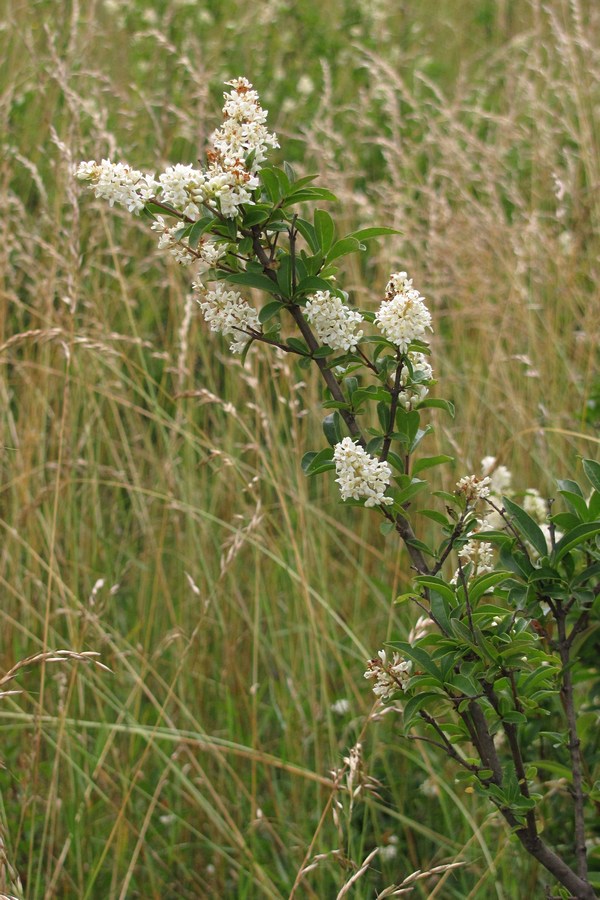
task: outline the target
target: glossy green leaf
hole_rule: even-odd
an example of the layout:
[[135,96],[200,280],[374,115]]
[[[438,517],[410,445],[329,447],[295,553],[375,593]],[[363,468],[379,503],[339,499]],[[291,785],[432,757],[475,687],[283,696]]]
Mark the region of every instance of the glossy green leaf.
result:
[[266,304],[259,312],[258,317],[261,324],[264,324],[281,311],[283,305],[278,301],[274,301]]
[[237,273],[224,273],[222,277],[230,283],[244,285],[262,290],[272,294],[280,294],[279,286],[266,275],[251,271],[246,271]]
[[335,243],[328,252],[326,258],[328,263],[343,256],[366,249],[361,243],[353,238],[345,238]]
[[371,228],[366,228],[353,232],[349,235],[347,237],[356,239],[362,241],[370,240],[380,236],[396,234],[401,234],[401,231],[388,227],[369,227]]
[[574,528],[566,534],[557,542],[556,547],[552,555],[553,559],[559,561],[564,558],[569,551],[585,543],[598,534],[600,534],[600,522],[594,522],[592,523],[584,523]]
[[325,257],[328,253],[333,244],[335,235],[335,224],[330,214],[326,210],[316,209],[314,213],[314,227],[319,246]]
[[338,412],[335,411],[324,418],[322,424],[323,431],[329,444],[333,447],[342,440],[341,418]]
[[591,459],[583,459],[582,461],[585,474],[594,489],[600,494],[600,463]]
[[544,534],[538,524],[520,507],[510,499],[503,497],[502,501],[505,508],[510,515],[512,519],[513,524],[519,532],[535,549],[540,556],[546,556],[548,552],[547,542]]
[[445,410],[453,419],[455,416],[455,407],[453,403],[444,399],[434,398],[427,398],[418,404],[418,409],[439,408]]
[[432,457],[424,457],[414,462],[412,468],[413,474],[416,475],[420,472],[433,467],[446,463],[454,461],[452,456],[445,455],[440,455]]
[[296,287],[295,296],[312,293],[319,291],[332,290],[332,283],[315,275],[310,275],[300,281]]
[[294,223],[295,227],[302,236],[303,236],[312,252],[312,253],[316,254],[320,249],[314,226],[306,220],[300,218],[296,218]]

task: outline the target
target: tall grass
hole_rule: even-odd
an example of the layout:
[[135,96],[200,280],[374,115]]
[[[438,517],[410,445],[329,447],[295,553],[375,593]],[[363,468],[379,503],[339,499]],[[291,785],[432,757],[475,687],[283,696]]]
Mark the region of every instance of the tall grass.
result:
[[[333,898],[372,848],[387,847],[354,886],[352,896],[368,898],[414,871],[457,859],[469,865],[415,884],[416,897],[505,899],[539,893],[543,875],[517,858],[496,816],[453,783],[452,771],[428,748],[402,740],[394,713],[364,724],[373,707],[362,674],[365,660],[392,634],[406,635],[412,614],[391,601],[411,580],[407,559],[371,518],[340,507],[333,484],[306,482],[298,463],[302,452],[321,445],[317,381],[283,359],[253,354],[243,369],[201,325],[188,295],[187,273],[158,255],[143,223],[80,196],[71,173],[77,160],[110,155],[150,169],[169,161],[194,162],[218,118],[223,78],[245,73],[260,90],[286,153],[303,172],[317,172],[338,194],[341,225],[386,224],[401,230],[364,263],[348,265],[345,282],[361,306],[378,301],[390,271],[407,267],[435,313],[434,370],[459,408],[455,423],[438,418],[435,442],[458,456],[457,478],[491,452],[512,468],[519,485],[550,489],[565,460],[597,454],[600,389],[597,362],[600,151],[597,130],[600,11],[594,2],[352,2],[231,4],[103,2],[26,4],[12,0],[1,35],[0,273],[1,506],[2,668],[45,649],[97,650],[113,674],[78,663],[41,663],[18,678],[23,693],[2,698],[0,888],[30,898],[287,897],[301,869],[326,853],[299,881],[296,897]],[[332,774],[360,737],[367,771],[381,782],[377,794],[331,816]]]

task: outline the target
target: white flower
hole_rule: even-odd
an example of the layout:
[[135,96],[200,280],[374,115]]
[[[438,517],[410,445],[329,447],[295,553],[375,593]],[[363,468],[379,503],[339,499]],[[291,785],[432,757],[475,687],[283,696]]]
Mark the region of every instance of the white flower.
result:
[[473,569],[471,577],[493,571],[494,567],[494,554],[493,545],[488,542],[473,539],[466,542],[459,550],[459,559],[464,566],[469,563],[473,563]]
[[412,288],[412,280],[408,279],[405,271],[391,275],[386,291],[386,296],[375,316],[375,321],[386,338],[396,345],[402,353],[406,353],[412,340],[422,339],[427,329],[431,330],[431,315],[418,291]]
[[421,615],[412,628],[408,636],[408,643],[412,645],[417,641],[426,636],[429,632],[434,623],[432,619],[427,615]]
[[487,456],[481,460],[481,470],[483,476],[489,476],[490,480],[490,493],[501,496],[507,493],[511,489],[512,475],[506,466],[502,465],[497,465],[497,457]]
[[200,258],[207,268],[212,268],[216,266],[219,261],[227,252],[227,247],[222,243],[217,243],[208,239],[205,239],[200,243],[199,248]]
[[413,351],[408,353],[408,357],[413,369],[412,377],[408,365],[403,365],[400,378],[403,389],[398,396],[399,402],[408,410],[419,404],[430,393],[427,384],[433,377],[433,370],[426,357],[423,353]]
[[139,213],[146,203],[154,197],[159,187],[152,174],[147,174],[120,163],[113,163],[106,159],[99,163],[93,161],[81,162],[76,171],[76,176],[81,180],[91,182],[90,187],[97,198],[108,200],[111,207],[116,203],[123,206],[135,214]]
[[404,659],[396,651],[393,655],[392,662],[388,661],[386,651],[380,650],[377,658],[369,660],[364,675],[365,679],[375,679],[373,690],[376,696],[383,700],[389,700],[400,687],[405,692],[412,670],[412,662]]
[[169,167],[158,177],[163,192],[160,200],[192,219],[199,218],[205,194],[206,173],[189,165],[177,164]]
[[276,136],[268,131],[265,124],[267,113],[260,106],[257,93],[246,79],[239,78],[227,83],[234,89],[225,95],[224,122],[212,135],[212,147],[208,152],[208,166],[205,170],[182,164],[167,167],[156,182],[153,175],[147,175],[121,163],[113,164],[108,159],[99,164],[93,161],[80,163],[76,173],[79,178],[90,182],[97,197],[107,199],[111,205],[117,202],[136,214],[139,210],[160,191],[160,200],[193,221],[201,217],[203,207],[211,208],[229,219],[238,216],[240,205],[254,202],[253,193],[259,186],[257,173],[266,157],[268,149],[278,146]]
[[261,331],[261,327],[256,310],[247,303],[237,291],[228,289],[227,285],[222,282],[218,282],[213,290],[209,290],[199,283],[194,283],[193,288],[201,294],[199,302],[205,321],[210,324],[211,330],[219,332],[224,335],[236,338],[230,345],[231,352],[240,353],[244,350],[251,336],[248,331]]
[[527,490],[523,502],[523,509],[540,524],[547,522],[548,510],[547,504],[537,489],[531,488]]
[[388,505],[393,503],[393,499],[384,496],[385,490],[389,485],[392,472],[387,462],[380,461],[370,455],[359,445],[355,444],[351,437],[346,437],[334,447],[334,460],[338,477],[336,481],[340,486],[341,497],[344,501],[350,498],[358,500],[366,498],[365,507],[371,507],[382,504]]
[[468,503],[475,502],[480,499],[483,499],[489,496],[491,482],[489,477],[480,477],[473,475],[461,478],[456,485],[456,493],[463,494]]
[[237,78],[226,83],[233,88],[230,92],[224,94],[225,104],[223,108],[224,121],[222,126],[211,135],[211,143],[214,149],[211,155],[223,169],[230,169],[240,165],[249,155],[253,154],[250,172],[255,173],[260,169],[260,165],[266,158],[268,148],[275,148],[279,146],[276,135],[269,132],[266,127],[267,112],[260,106],[258,94],[246,78]]
[[358,340],[363,336],[363,330],[356,332],[356,326],[364,320],[360,313],[345,306],[340,298],[327,291],[319,291],[309,298],[305,308],[305,315],[308,320],[315,328],[319,340],[329,347],[335,350],[355,351]]
[[351,707],[348,699],[344,698],[341,698],[333,702],[330,707],[331,711],[340,716],[345,715],[350,712]]
[[159,234],[158,249],[168,249],[170,253],[181,265],[188,265],[195,261],[195,255],[190,251],[188,237],[182,238],[179,236],[185,223],[178,222],[173,226],[168,226],[162,216],[157,216],[155,220],[151,225],[151,229]]

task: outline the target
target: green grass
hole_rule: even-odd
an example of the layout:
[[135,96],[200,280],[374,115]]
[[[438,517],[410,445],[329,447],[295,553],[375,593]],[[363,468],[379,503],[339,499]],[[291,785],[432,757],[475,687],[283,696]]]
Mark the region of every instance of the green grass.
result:
[[[378,302],[390,271],[409,269],[434,315],[433,362],[441,393],[458,404],[455,422],[436,416],[435,450],[459,457],[446,487],[492,452],[513,470],[518,485],[548,489],[578,455],[598,456],[598,281],[600,152],[597,129],[600,15],[595,2],[370,2],[162,3],[87,3],[13,2],[0,38],[4,66],[0,77],[2,238],[0,245],[1,534],[2,667],[47,647],[98,651],[112,674],[78,663],[49,663],[18,677],[23,693],[2,699],[1,821],[8,862],[18,871],[26,898],[288,898],[300,869],[315,856],[337,850],[356,864],[395,835],[396,857],[378,858],[349,895],[366,899],[417,870],[460,859],[467,866],[417,884],[416,897],[509,899],[540,894],[545,877],[519,855],[490,809],[453,782],[453,770],[429,748],[404,741],[394,714],[364,726],[372,705],[363,665],[391,634],[405,636],[414,616],[390,602],[411,580],[407,558],[378,532],[376,517],[339,507],[333,478],[307,482],[298,464],[304,451],[321,445],[316,378],[257,352],[243,370],[195,313],[186,325],[187,273],[157,253],[143,223],[80,194],[71,173],[78,160],[108,156],[152,169],[171,161],[194,162],[219,118],[223,79],[245,73],[260,91],[287,157],[338,193],[340,228],[384,223],[402,231],[346,270],[346,285],[361,306]],[[368,773],[381,781],[378,796],[341,809],[339,830],[330,812],[331,774],[360,736]],[[296,897],[334,898],[353,870],[330,854],[301,880]],[[347,715],[331,711],[340,697],[350,701]]]

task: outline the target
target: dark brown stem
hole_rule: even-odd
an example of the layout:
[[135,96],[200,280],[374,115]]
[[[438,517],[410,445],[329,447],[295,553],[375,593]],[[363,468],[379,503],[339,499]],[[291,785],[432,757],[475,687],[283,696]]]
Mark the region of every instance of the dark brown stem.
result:
[[492,771],[494,783],[500,786],[503,780],[502,767],[483,711],[478,702],[474,701],[468,705],[468,717],[463,715],[463,720],[467,725],[484,766]]
[[[521,795],[529,800],[530,795],[522,753],[518,741],[516,726],[512,723],[503,720],[502,724],[509,746]],[[483,683],[483,690],[498,716],[502,719],[497,696],[491,684]],[[529,810],[526,814],[527,830],[531,839],[537,836],[537,825],[534,810]],[[519,704],[514,693],[515,705]]]
[[[416,540],[416,536],[409,521],[399,513],[394,520],[396,530],[405,543],[414,568],[421,574],[429,574],[429,568],[421,551],[411,543]],[[314,354],[320,346],[302,312],[301,308],[295,304],[288,304],[287,308],[298,327],[311,353]],[[334,400],[341,403],[347,404],[347,400],[335,376],[324,358],[314,357],[315,362]],[[261,243],[261,232],[259,226],[254,226],[251,231],[253,242],[253,248],[257,258],[263,267],[264,274],[276,283],[276,276],[270,265],[270,260]],[[339,412],[345,423],[351,436],[359,441],[361,446],[365,447],[367,442],[352,412],[346,409],[340,409]]]
[[400,356],[395,376],[394,384],[391,390],[390,419],[386,435],[385,435],[379,458],[381,462],[386,460],[391,446],[392,439],[392,435],[395,425],[395,419],[398,405],[399,395],[401,391],[401,377],[404,357]]
[[571,768],[573,777],[572,788],[572,793],[574,804],[574,826],[575,850],[578,872],[582,879],[587,879],[587,859],[585,839],[583,776],[583,767],[580,742],[577,731],[573,684],[570,663],[570,652],[572,633],[568,638],[566,632],[566,613],[558,603],[556,614],[558,637],[558,649],[563,667],[561,696],[567,721],[569,737],[568,749],[571,757]]
[[475,774],[478,774],[480,767],[472,763],[467,762],[458,752],[446,736],[441,728],[433,717],[425,711],[421,709],[420,715],[436,732],[440,738],[439,742],[423,736],[416,736],[415,739],[430,743],[445,751],[447,755],[463,767]]
[[445,549],[432,570],[431,574],[436,575],[441,569],[444,563],[452,551],[455,543],[462,533],[466,517],[470,510],[466,509],[457,522],[449,538]]

